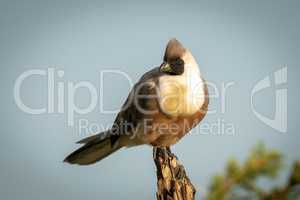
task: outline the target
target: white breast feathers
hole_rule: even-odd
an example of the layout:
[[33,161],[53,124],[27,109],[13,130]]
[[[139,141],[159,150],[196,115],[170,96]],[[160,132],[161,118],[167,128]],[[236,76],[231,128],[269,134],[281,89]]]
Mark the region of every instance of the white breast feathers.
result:
[[185,61],[185,69],[183,74],[178,76],[167,75],[160,77],[159,82],[159,104],[162,111],[168,115],[175,117],[180,116],[189,116],[194,114],[199,111],[204,103],[205,99],[204,86],[204,82],[201,76],[197,63],[193,59],[191,60]]

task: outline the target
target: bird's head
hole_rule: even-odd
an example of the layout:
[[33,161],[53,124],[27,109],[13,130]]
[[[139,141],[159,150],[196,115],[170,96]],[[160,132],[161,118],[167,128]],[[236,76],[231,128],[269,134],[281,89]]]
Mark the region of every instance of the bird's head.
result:
[[160,71],[169,75],[182,75],[188,67],[192,68],[196,67],[198,70],[198,66],[194,58],[188,49],[184,48],[182,44],[177,40],[175,39],[171,39],[168,43],[165,52],[163,60],[163,62],[160,67]]

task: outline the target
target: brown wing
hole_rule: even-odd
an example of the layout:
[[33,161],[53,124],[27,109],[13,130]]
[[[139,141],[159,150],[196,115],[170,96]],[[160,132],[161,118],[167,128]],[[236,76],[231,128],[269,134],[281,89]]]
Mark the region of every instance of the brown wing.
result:
[[159,71],[159,68],[154,68],[154,69],[144,74],[140,80],[134,86],[122,107],[115,120],[112,129],[111,144],[114,145],[116,141],[120,138],[121,135],[130,135],[130,134],[145,117],[154,113],[154,112],[158,112],[159,108],[157,101],[156,94],[157,94],[156,89],[158,78],[161,74]]

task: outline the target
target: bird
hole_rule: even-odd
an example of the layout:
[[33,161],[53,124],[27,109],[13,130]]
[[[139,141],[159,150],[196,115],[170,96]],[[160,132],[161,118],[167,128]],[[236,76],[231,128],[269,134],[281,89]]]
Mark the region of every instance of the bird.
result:
[[155,147],[164,147],[168,148],[175,144],[201,121],[207,113],[209,101],[208,89],[207,84],[201,73],[198,65],[192,53],[180,43],[177,39],[173,38],[168,41],[165,50],[162,64],[145,73],[133,86],[125,102],[116,117],[113,124],[110,129],[83,139],[76,143],[84,145],[66,157],[64,161],[71,164],[86,165],[93,164],[105,158],[123,147],[132,147],[142,145],[149,145]]

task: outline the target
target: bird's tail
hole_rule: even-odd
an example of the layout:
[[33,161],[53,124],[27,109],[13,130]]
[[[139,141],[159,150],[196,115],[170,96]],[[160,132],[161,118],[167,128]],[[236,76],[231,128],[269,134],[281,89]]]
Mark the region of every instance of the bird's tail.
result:
[[118,150],[123,146],[120,141],[116,142],[112,145],[111,140],[112,142],[111,137],[108,132],[104,132],[84,139],[78,142],[78,143],[83,144],[85,145],[75,151],[65,158],[64,162],[67,162],[71,164],[86,165],[92,164],[104,158]]

